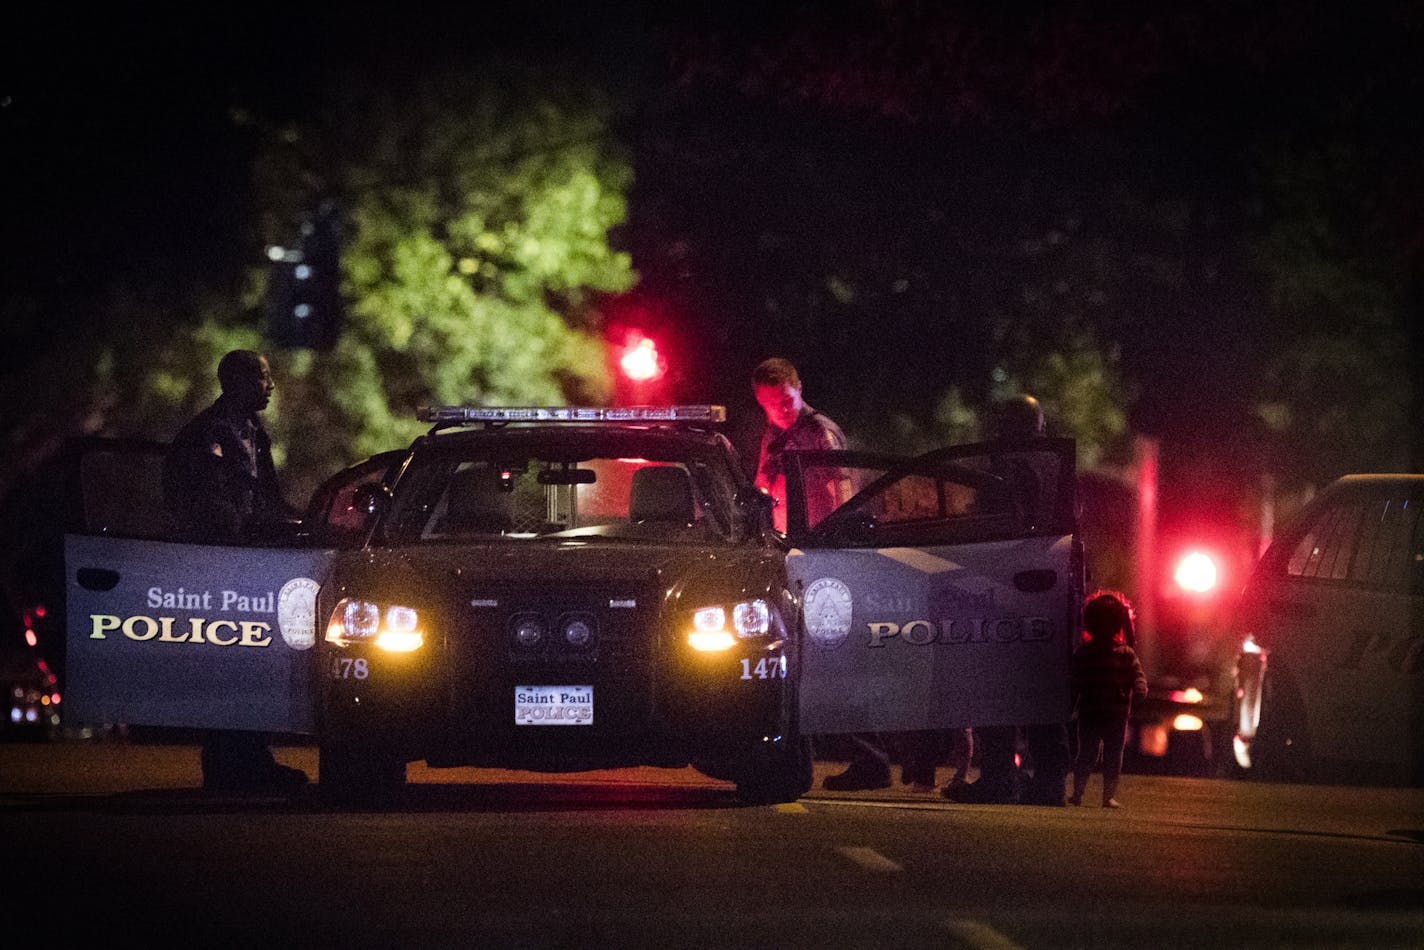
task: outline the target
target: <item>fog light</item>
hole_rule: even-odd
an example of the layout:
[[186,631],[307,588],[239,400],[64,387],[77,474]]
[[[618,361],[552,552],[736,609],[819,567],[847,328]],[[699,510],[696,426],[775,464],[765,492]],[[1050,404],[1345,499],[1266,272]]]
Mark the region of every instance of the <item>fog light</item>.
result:
[[545,633],[543,626],[536,617],[524,617],[516,621],[513,634],[516,645],[526,649],[533,649],[542,643]]
[[569,645],[575,647],[584,647],[592,640],[592,630],[584,620],[574,620],[567,623],[564,627],[564,638]]
[[374,644],[379,648],[391,652],[410,652],[420,648],[423,644],[423,635],[419,630],[409,631],[394,631],[388,630],[380,633]]
[[695,631],[689,634],[689,643],[693,649],[703,652],[713,652],[729,650],[735,643],[735,639],[729,631],[723,630],[715,631]]

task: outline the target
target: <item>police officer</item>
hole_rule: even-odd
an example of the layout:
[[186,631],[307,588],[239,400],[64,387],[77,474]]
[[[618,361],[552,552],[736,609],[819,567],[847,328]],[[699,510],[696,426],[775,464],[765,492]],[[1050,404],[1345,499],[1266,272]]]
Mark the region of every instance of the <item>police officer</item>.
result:
[[[222,395],[180,430],[170,445],[163,466],[164,505],[174,523],[176,540],[208,544],[237,544],[275,540],[295,516],[281,495],[270,451],[270,439],[258,416],[267,406],[275,386],[266,357],[250,350],[233,350],[220,359],[217,371]],[[300,770],[276,763],[264,734],[254,732],[210,731],[205,735],[201,758],[205,789],[284,789],[306,784],[307,776]]]
[[[961,802],[1033,804],[1055,806],[1064,805],[1064,786],[1069,764],[1068,738],[1066,722],[1023,725],[1022,734],[1032,774],[1021,772],[1016,757],[1020,727],[1012,725],[976,727],[972,737],[980,758],[980,777],[972,784],[945,787],[943,796]],[[1025,393],[996,405],[996,429],[998,439],[1019,442],[1045,436],[1045,417],[1038,399]],[[1040,475],[1024,460],[1008,458],[996,465],[1026,523],[1036,523],[1046,491],[1053,487],[1041,484]]]
[[[800,377],[794,365],[784,358],[769,358],[757,366],[752,373],[753,392],[767,419],[759,451],[755,485],[773,497],[773,522],[778,531],[786,531],[786,477],[782,455],[788,450],[847,449],[846,437],[836,423],[804,402]],[[885,788],[891,784],[890,761],[881,735],[861,732],[850,737],[853,744],[852,759],[846,770],[822,781],[827,790],[846,791]],[[833,477],[812,482],[809,478],[804,490],[808,526],[817,523],[849,497],[849,483],[846,479]]]

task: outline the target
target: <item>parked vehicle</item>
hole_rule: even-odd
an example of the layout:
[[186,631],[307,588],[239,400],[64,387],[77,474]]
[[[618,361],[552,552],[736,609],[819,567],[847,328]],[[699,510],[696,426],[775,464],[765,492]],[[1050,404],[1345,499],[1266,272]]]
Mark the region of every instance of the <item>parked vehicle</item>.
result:
[[1241,645],[1235,668],[1234,756],[1245,774],[1286,779],[1424,784],[1424,518],[1424,475],[1347,475],[1326,488],[1276,539],[1262,557],[1242,596]]
[[[693,766],[733,783],[746,801],[791,801],[810,787],[810,735],[1064,721],[1068,714],[1068,666],[1082,593],[1082,556],[1073,533],[1073,443],[1051,439],[947,448],[912,459],[857,452],[787,453],[787,535],[772,530],[769,498],[751,487],[730,443],[717,429],[724,411],[705,407],[436,409],[427,413],[432,430],[409,447],[340,472],[318,492],[305,522],[287,546],[214,547],[127,536],[93,525],[66,538],[71,679],[67,709],[78,720],[316,735],[322,791],[340,798],[391,795],[403,782],[408,761],[566,771],[634,765]],[[831,479],[844,488],[841,506],[813,525],[804,499]],[[1033,468],[1039,495],[1030,506],[1008,479],[1009,459]]]

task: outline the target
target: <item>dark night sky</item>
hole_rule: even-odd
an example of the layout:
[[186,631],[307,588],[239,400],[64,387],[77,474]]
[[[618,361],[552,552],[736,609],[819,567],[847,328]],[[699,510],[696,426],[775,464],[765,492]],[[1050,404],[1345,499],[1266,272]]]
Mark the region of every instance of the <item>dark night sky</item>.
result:
[[[397,78],[428,63],[576,54],[594,75],[641,90],[653,107],[629,132],[637,176],[623,242],[633,251],[651,318],[699,368],[681,379],[687,396],[727,401],[737,411],[753,411],[742,384],[751,362],[776,351],[801,361],[815,402],[841,414],[862,407],[923,406],[959,375],[977,373],[972,346],[936,329],[954,308],[989,308],[1014,285],[980,255],[992,229],[923,224],[915,216],[927,199],[966,216],[1001,214],[1015,193],[1043,225],[1104,200],[1115,176],[1131,176],[1147,195],[1192,191],[1218,219],[1194,227],[1176,251],[1195,268],[1219,268],[1219,278],[1190,284],[1192,299],[1148,288],[1132,304],[1142,318],[1118,327],[1126,360],[1139,385],[1135,424],[1191,445],[1239,422],[1250,392],[1247,368],[1270,338],[1238,248],[1243,155],[1218,139],[1220,130],[1248,128],[1269,111],[1304,117],[1331,70],[1369,56],[1369,39],[1343,33],[1323,57],[1311,50],[1261,89],[1245,83],[1254,43],[1267,58],[1293,43],[1293,15],[1313,4],[1243,4],[1221,0],[1203,5],[1220,25],[1240,10],[1242,30],[1203,37],[1198,62],[1166,71],[1156,86],[1118,90],[1138,102],[1109,115],[1062,116],[1076,93],[1047,84],[1038,115],[995,125],[952,117],[893,121],[849,107],[769,94],[747,99],[731,85],[676,86],[675,77],[711,48],[735,62],[796,6],[705,4],[675,15],[653,4],[361,5],[340,8],[237,5],[227,10],[120,5],[7,15],[0,80],[0,154],[6,186],[0,289],[62,294],[77,302],[131,274],[179,284],[251,263],[256,247],[246,221],[246,144],[227,117],[236,102],[273,114],[300,114],[312,82],[328,67],[357,65],[371,76]],[[864,272],[891,277],[900,270],[937,289],[916,304],[867,292],[843,321],[806,329],[807,312],[766,310],[767,287],[789,290],[856,256],[845,235],[865,243]],[[11,313],[5,330],[12,354],[25,357],[79,326],[27,322]],[[1076,88],[1085,102],[1120,80],[1111,73],[1141,66],[1123,54]],[[671,244],[690,235],[699,243],[694,260],[673,259]],[[906,308],[898,327],[877,318],[878,303]],[[825,30],[858,28],[850,15],[816,20]],[[1005,17],[1044,5],[1009,4]],[[1127,244],[1140,237],[1129,230],[1111,236]],[[679,143],[679,159],[667,161],[668,142]],[[1197,414],[1184,426],[1182,405]]]

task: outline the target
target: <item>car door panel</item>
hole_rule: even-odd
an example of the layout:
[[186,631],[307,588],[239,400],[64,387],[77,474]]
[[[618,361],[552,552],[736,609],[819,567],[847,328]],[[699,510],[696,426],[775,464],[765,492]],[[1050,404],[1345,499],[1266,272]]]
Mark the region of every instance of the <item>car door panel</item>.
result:
[[[797,551],[788,560],[788,571],[804,593],[807,632],[801,655],[801,728],[814,733],[925,729],[1061,721],[1069,714],[1068,674],[1072,609],[1071,537],[1037,538],[989,544],[921,548]],[[1056,583],[1046,591],[1024,592],[1013,581],[1026,563],[1054,572]]]
[[[82,725],[124,724],[192,728],[213,728],[303,734],[315,732],[317,591],[335,552],[311,545],[340,537],[342,511],[321,511],[282,547],[209,546],[161,541],[167,525],[159,482],[163,445],[91,439],[76,447],[74,502],[64,543],[65,630],[67,663],[64,717]],[[347,486],[377,479],[390,460],[384,457],[339,472],[317,490],[321,499],[340,498]]]
[[140,540],[67,535],[65,541],[67,595],[68,675],[65,716],[77,724],[125,723],[134,725],[251,730],[302,734],[315,732],[316,594],[333,552],[313,549],[216,547]]
[[[1049,502],[1030,510],[997,472],[1006,453],[983,445],[941,450],[910,460],[857,453],[788,453],[789,523],[802,529],[787,563],[789,574],[802,595],[804,636],[801,649],[800,728],[810,733],[913,730],[1065,721],[1071,713],[1070,663],[1082,594],[1080,558],[1072,528],[1072,442],[1045,439],[1033,448],[1054,463],[1045,470]],[[825,478],[828,468],[855,487],[849,501],[815,526],[795,508],[804,477]]]

